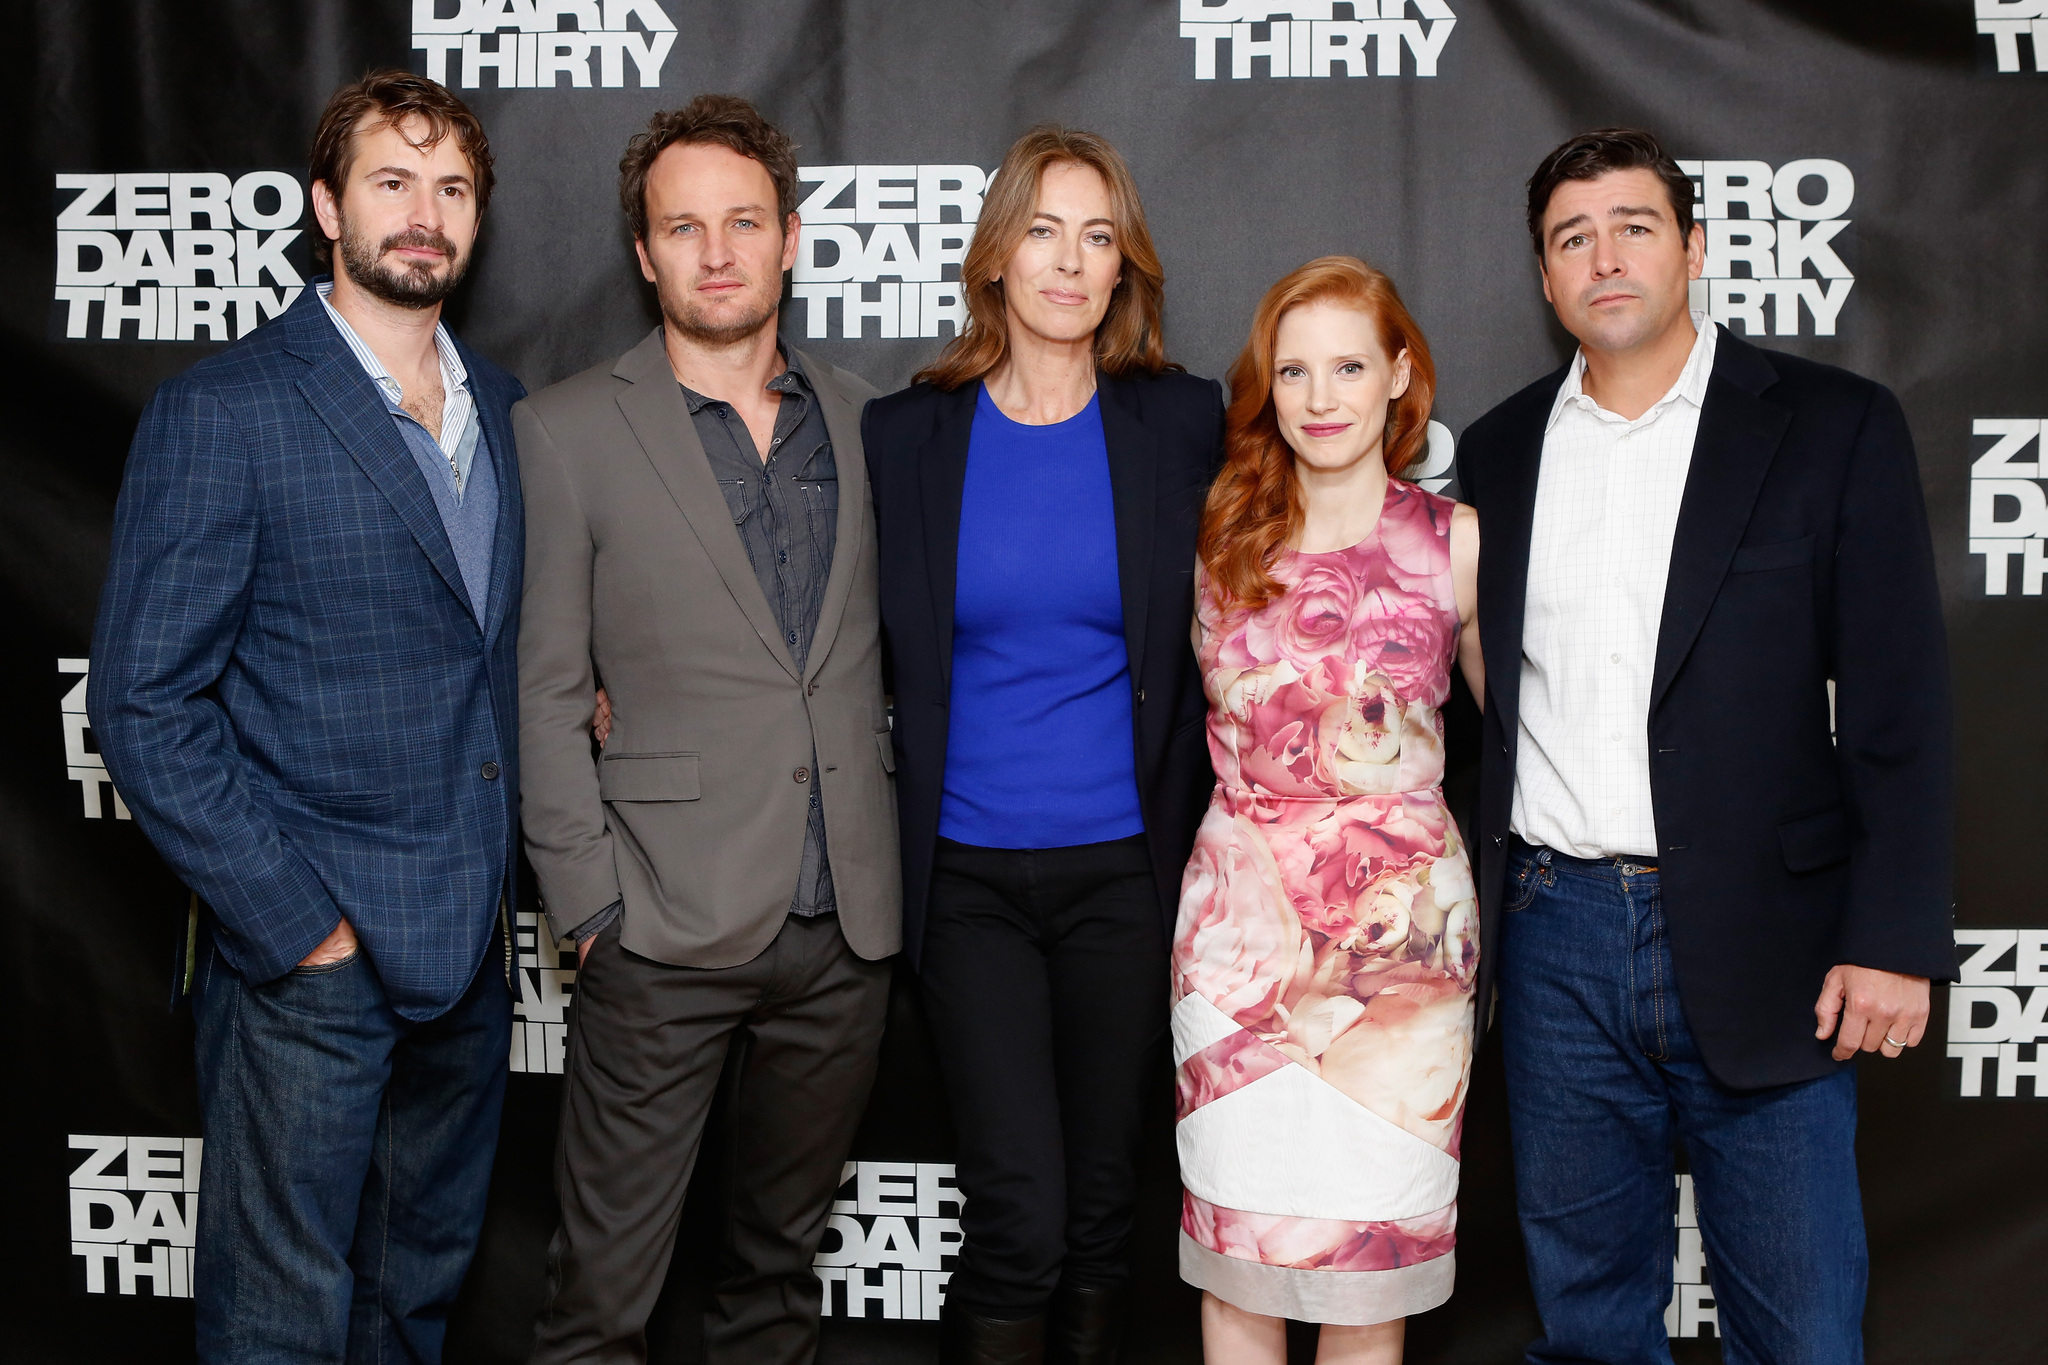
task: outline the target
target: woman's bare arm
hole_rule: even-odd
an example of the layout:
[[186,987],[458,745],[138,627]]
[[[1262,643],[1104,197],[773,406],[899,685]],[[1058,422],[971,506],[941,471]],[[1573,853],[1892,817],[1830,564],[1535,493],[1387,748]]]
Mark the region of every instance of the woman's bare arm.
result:
[[1476,702],[1483,711],[1485,679],[1477,607],[1477,573],[1480,544],[1479,521],[1476,511],[1468,505],[1458,504],[1454,511],[1450,534],[1450,545],[1455,599],[1461,625],[1457,647],[1458,664]]

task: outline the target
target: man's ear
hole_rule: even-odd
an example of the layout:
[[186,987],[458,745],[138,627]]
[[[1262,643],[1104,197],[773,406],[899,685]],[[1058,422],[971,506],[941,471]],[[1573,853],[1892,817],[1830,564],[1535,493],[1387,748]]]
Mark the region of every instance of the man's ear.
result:
[[636,236],[634,240],[636,253],[645,280],[651,283],[656,282],[657,278],[646,250],[645,242],[642,237]]
[[1540,255],[1538,262],[1540,276],[1542,283],[1543,295],[1547,303],[1555,307],[1555,300],[1552,293],[1551,282],[1545,265]]
[[799,215],[793,211],[785,216],[784,231],[785,238],[780,267],[783,272],[790,271],[794,266],[799,249],[801,226]]
[[1705,248],[1705,236],[1703,226],[1695,221],[1688,235],[1686,249],[1689,279],[1700,279],[1703,272]]
[[314,180],[311,185],[311,194],[316,220],[324,236],[331,242],[339,242],[341,235],[338,200],[325,180]]

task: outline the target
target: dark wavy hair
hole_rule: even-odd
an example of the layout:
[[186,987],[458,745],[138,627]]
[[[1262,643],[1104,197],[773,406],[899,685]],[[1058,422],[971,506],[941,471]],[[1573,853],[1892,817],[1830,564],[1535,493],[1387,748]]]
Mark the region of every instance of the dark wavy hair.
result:
[[743,97],[726,94],[701,94],[679,109],[656,112],[644,131],[632,137],[620,162],[619,195],[636,241],[647,238],[646,183],[651,166],[663,151],[675,145],[720,145],[763,166],[773,182],[778,197],[778,227],[784,231],[799,202],[797,144],[760,114],[754,105]]
[[1544,254],[1542,221],[1555,190],[1564,182],[1591,180],[1618,170],[1650,169],[1663,183],[1672,207],[1681,242],[1688,240],[1693,226],[1693,183],[1650,132],[1628,127],[1609,127],[1578,134],[1550,152],[1527,182],[1527,223],[1534,249],[1539,258]]
[[[452,136],[470,164],[478,215],[488,206],[494,183],[493,159],[483,125],[466,104],[443,86],[423,76],[396,68],[370,71],[362,79],[335,92],[322,114],[315,131],[309,161],[309,180],[325,183],[339,199],[360,134],[386,127],[397,128],[414,117],[426,124],[426,137],[415,145],[425,150]],[[318,232],[312,245],[323,264],[328,259],[333,244]]]

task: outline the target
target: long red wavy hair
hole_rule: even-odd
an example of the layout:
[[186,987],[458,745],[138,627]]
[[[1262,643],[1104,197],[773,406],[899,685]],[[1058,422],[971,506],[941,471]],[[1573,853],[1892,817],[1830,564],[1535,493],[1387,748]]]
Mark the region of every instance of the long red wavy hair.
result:
[[1411,377],[1405,393],[1390,402],[1381,451],[1389,474],[1397,477],[1424,455],[1437,377],[1427,343],[1388,276],[1355,257],[1338,255],[1311,260],[1273,284],[1257,306],[1246,346],[1229,372],[1231,400],[1226,416],[1225,461],[1208,494],[1198,546],[1199,556],[1227,609],[1257,610],[1282,592],[1270,569],[1282,551],[1300,532],[1305,511],[1292,451],[1280,432],[1272,396],[1277,329],[1289,310],[1318,302],[1357,308],[1373,318],[1390,361],[1407,350]]

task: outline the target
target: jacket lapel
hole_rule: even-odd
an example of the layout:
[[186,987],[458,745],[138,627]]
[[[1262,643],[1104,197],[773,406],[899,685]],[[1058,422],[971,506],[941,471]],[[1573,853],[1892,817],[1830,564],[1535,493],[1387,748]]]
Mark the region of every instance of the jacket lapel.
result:
[[718,571],[732,597],[777,661],[794,678],[799,676],[771,608],[761,590],[696,432],[688,407],[670,369],[659,328],[621,358],[612,373],[630,384],[616,401],[663,485]]
[[1134,688],[1142,676],[1150,586],[1152,581],[1153,532],[1157,513],[1155,491],[1157,467],[1157,443],[1138,415],[1135,387],[1104,374],[1098,376],[1099,409],[1103,426],[1112,490],[1119,576],[1128,661]]
[[374,485],[385,496],[437,572],[474,620],[475,612],[430,488],[373,384],[328,318],[311,287],[300,298],[311,306],[284,344],[313,367],[297,384],[306,400]]
[[514,589],[514,569],[523,562],[523,522],[519,474],[511,430],[500,418],[499,395],[486,389],[476,378],[479,369],[471,355],[458,339],[471,375],[474,411],[488,445],[499,491],[486,612],[485,633],[486,643],[495,641],[508,616]]
[[1529,555],[1547,419],[1558,385],[1564,383],[1564,369],[1537,386],[1521,419],[1518,444],[1484,475],[1480,510],[1482,533],[1479,573],[1479,610],[1488,704],[1495,708],[1510,736],[1517,726]]
[[926,574],[930,588],[941,679],[950,691],[955,615],[959,529],[972,425],[980,384],[974,381],[944,396],[937,421],[918,454],[920,509],[923,525]]
[[865,460],[860,456],[860,405],[843,391],[829,367],[791,350],[800,360],[819,402],[833,449],[840,490],[834,554],[807,659],[805,681],[815,677],[827,657],[842,622],[853,581],[866,540],[866,528],[870,497]]
[[1691,650],[1744,534],[1762,483],[1791,419],[1790,411],[1759,396],[1776,381],[1776,373],[1761,353],[1723,328],[1717,338],[1715,362],[1703,405],[1674,537],[1659,632],[1650,703],[1653,712]]

